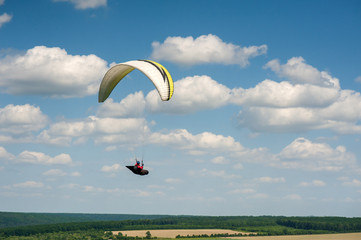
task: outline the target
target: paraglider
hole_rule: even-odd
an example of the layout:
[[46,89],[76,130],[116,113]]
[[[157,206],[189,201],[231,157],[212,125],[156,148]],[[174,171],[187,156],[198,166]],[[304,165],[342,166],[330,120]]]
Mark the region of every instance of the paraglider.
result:
[[133,166],[125,166],[135,174],[140,175],[148,175],[149,171],[145,169],[143,169],[144,164],[142,159],[142,164],[140,164],[140,163],[136,158],[136,164]]
[[160,64],[156,62],[148,60],[135,60],[117,64],[109,69],[104,76],[99,89],[98,100],[100,102],[104,102],[109,96],[117,84],[127,75],[135,69],[137,69],[142,72],[152,81],[158,92],[162,101],[167,101],[171,99],[174,90],[173,81],[167,69]]
[[[174,88],[173,81],[167,69],[160,64],[156,62],[149,60],[134,60],[117,64],[109,69],[104,76],[100,85],[98,96],[98,102],[104,102],[109,96],[113,90],[122,79],[135,69],[137,69],[146,75],[152,82],[157,90],[162,101],[166,101],[170,100],[173,94]],[[133,166],[125,166],[135,174],[140,175],[148,175],[149,171],[143,168],[144,164],[142,159],[142,166],[140,163],[136,158],[136,164]]]

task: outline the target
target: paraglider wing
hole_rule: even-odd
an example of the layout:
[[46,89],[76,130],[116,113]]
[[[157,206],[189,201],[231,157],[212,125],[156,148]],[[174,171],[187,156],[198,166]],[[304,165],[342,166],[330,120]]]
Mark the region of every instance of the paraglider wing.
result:
[[156,62],[148,60],[135,60],[118,64],[109,69],[103,78],[99,90],[98,101],[103,102],[107,99],[115,87],[124,77],[135,69],[137,69],[142,72],[152,81],[158,92],[160,96],[163,101],[168,101],[172,97],[174,89],[172,78],[166,68],[165,68],[160,64]]
[[146,175],[150,172],[147,170],[143,169],[139,169],[135,166],[125,166],[135,174],[140,175]]

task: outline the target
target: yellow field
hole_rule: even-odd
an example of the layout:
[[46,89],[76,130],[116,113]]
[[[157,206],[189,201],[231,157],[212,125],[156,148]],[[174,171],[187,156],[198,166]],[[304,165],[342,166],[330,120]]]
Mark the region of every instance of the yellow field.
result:
[[342,234],[327,234],[307,235],[295,235],[275,236],[268,236],[242,237],[230,237],[231,239],[252,240],[361,240],[361,233],[346,233]]
[[[228,239],[241,240],[361,240],[361,233],[347,233],[343,234],[330,234],[308,235],[296,235],[274,236],[270,236],[234,237],[228,237]],[[207,234],[207,235],[216,234],[226,234],[224,233],[233,234],[241,233],[236,231],[231,230],[217,229],[175,229],[173,230],[149,230],[152,236],[152,237],[165,238],[174,238],[178,235],[183,236],[187,236]],[[120,232],[124,235],[131,236],[145,237],[148,230],[132,230],[130,231],[113,231],[113,234],[116,235]],[[246,232],[242,234],[247,234]]]
[[[239,232],[231,230],[217,229],[176,229],[172,230],[149,230],[152,236],[152,237],[165,238],[174,238],[178,235],[183,236],[187,236],[207,234],[207,235],[216,234],[237,234],[241,232]],[[113,231],[113,234],[116,235],[120,232],[124,235],[131,236],[145,237],[148,230],[132,230],[130,231]]]

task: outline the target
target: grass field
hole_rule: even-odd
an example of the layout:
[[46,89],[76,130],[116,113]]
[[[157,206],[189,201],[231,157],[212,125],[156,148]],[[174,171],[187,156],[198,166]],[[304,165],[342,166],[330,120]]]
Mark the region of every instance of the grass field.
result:
[[[273,236],[254,236],[232,237],[228,237],[228,239],[241,240],[361,240],[361,233],[346,233],[342,234],[335,234],[301,235],[295,235]],[[241,232],[231,230],[217,229],[175,229],[173,230],[149,230],[152,236],[152,237],[165,238],[174,238],[179,235],[182,236],[186,236],[199,235],[206,234],[210,236],[212,234],[237,234]],[[148,230],[139,230],[133,231],[113,231],[113,234],[116,235],[120,232],[124,235],[136,237],[145,237]],[[246,232],[241,234],[247,234]]]

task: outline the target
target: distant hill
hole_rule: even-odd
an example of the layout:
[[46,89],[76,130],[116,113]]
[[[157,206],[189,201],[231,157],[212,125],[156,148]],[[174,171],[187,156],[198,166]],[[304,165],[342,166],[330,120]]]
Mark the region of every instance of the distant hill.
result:
[[22,226],[24,226],[50,224],[65,223],[78,222],[113,221],[131,220],[152,219],[156,219],[168,217],[167,215],[147,215],[125,214],[99,214],[77,213],[32,213],[10,212],[0,212],[0,229],[3,228]]

